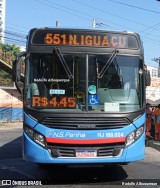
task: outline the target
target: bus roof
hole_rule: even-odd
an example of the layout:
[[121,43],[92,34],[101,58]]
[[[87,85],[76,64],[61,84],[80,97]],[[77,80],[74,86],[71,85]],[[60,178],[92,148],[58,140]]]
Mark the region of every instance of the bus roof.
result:
[[72,27],[74,28],[70,27],[38,27],[30,29],[29,33],[33,30],[75,30],[79,31],[77,30],[84,31],[93,31],[102,32],[117,33],[131,34],[135,35],[139,35],[137,32],[129,31],[113,30],[106,30],[102,28],[92,28],[94,27],[88,28],[76,28]]

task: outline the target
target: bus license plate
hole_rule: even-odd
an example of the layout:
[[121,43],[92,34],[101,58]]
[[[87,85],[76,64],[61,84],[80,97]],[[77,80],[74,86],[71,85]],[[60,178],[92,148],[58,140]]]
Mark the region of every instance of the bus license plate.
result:
[[97,157],[97,151],[95,150],[76,150],[76,157],[79,158],[88,158]]

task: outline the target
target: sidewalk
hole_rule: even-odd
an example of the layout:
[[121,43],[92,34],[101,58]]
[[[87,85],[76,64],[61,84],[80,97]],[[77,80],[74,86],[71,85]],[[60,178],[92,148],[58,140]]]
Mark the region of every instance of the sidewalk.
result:
[[4,129],[17,128],[22,128],[23,126],[23,122],[22,121],[18,121],[16,122],[10,122],[4,123],[0,123],[0,130]]
[[153,140],[150,140],[146,141],[146,145],[147,147],[151,147],[159,151],[160,151],[160,141],[156,141],[152,139]]

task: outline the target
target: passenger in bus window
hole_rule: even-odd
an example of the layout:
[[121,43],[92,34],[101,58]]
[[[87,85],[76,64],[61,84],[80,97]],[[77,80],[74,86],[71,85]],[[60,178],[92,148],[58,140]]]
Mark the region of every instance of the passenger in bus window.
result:
[[115,74],[113,76],[112,74],[111,80],[109,82],[107,87],[111,89],[117,89],[122,88],[122,86],[119,75]]

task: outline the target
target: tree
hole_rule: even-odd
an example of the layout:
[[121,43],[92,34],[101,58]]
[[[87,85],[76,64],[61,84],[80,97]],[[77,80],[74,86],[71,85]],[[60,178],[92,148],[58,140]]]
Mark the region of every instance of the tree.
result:
[[[1,54],[0,59],[1,59],[5,62],[10,65],[12,65],[13,60],[15,60],[15,59],[20,52],[20,48],[14,44],[10,45],[8,44],[4,44],[0,43],[0,56]],[[0,86],[13,86],[12,77],[10,73],[6,72],[6,70],[1,68],[1,65],[0,68]]]
[[12,51],[13,53],[18,54],[20,53],[20,47],[19,47],[15,44],[10,45],[8,44],[4,44],[4,47],[8,48],[7,49]]

